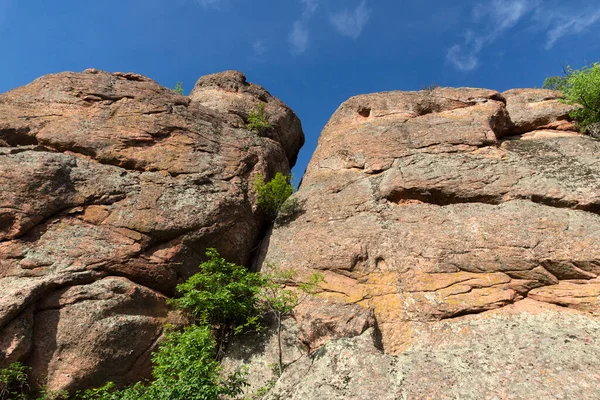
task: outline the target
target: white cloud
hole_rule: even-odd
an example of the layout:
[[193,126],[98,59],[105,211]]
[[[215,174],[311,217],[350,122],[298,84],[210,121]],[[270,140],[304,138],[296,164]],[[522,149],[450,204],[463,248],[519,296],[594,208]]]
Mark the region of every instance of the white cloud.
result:
[[264,42],[261,40],[255,40],[253,43],[252,48],[253,46],[254,55],[259,57],[265,54],[266,50],[266,48]]
[[218,8],[221,4],[224,1],[222,0],[197,0],[198,4],[206,8]]
[[308,49],[309,45],[309,32],[304,22],[300,21],[296,21],[293,26],[293,28],[289,36],[289,40],[292,54],[297,55],[304,53]]
[[299,0],[303,3],[304,7],[304,10],[302,16],[303,19],[306,20],[310,19],[316,11],[318,7],[318,3],[317,0]]
[[346,9],[331,16],[330,21],[340,34],[355,39],[359,37],[365,25],[368,21],[370,16],[371,10],[366,7],[366,0],[362,0],[353,11]]
[[472,21],[476,29],[475,33],[468,31],[463,42],[454,44],[447,52],[447,61],[460,71],[472,71],[480,65],[479,56],[482,50],[493,43],[510,29],[526,18],[531,18],[532,29],[544,32],[546,39],[545,47],[548,51],[555,45],[557,41],[566,36],[579,34],[585,31],[600,20],[600,6],[593,9],[588,8],[585,13],[574,14],[573,10],[582,10],[579,5],[570,3],[565,6],[561,3],[552,4],[548,1],[534,0],[493,0],[480,3],[472,9]]
[[307,51],[310,45],[310,33],[308,27],[308,23],[315,13],[318,7],[318,0],[299,0],[303,5],[303,11],[300,18],[294,22],[292,29],[289,35],[290,52],[294,55],[299,55]]
[[583,32],[600,20],[600,10],[587,15],[570,16],[559,18],[563,21],[557,22],[559,23],[547,31],[547,41],[545,47],[548,50],[554,46],[556,42],[565,36],[579,34]]
[[467,31],[464,43],[452,45],[447,54],[447,60],[458,69],[462,71],[471,71],[478,67],[479,63],[479,54],[484,47],[492,43],[507,30],[516,25],[522,18],[526,14],[530,12],[534,9],[536,2],[532,0],[493,0],[493,1],[478,5],[473,10],[473,20],[485,26],[485,31],[481,33],[474,33],[471,31]]
[[479,63],[477,58],[475,54],[469,52],[464,50],[461,46],[457,44],[450,48],[447,54],[447,59],[458,69],[462,71],[469,71],[473,70],[477,67]]

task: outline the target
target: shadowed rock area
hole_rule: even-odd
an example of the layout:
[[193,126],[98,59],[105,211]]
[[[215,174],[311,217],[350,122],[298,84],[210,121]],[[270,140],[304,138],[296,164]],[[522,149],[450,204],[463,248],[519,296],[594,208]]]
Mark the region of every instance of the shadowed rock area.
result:
[[[600,397],[600,336],[600,145],[600,141],[576,132],[557,91],[522,89],[499,93],[491,90],[438,88],[419,92],[393,92],[356,96],[342,104],[325,127],[296,197],[303,203],[304,213],[291,222],[276,227],[265,242],[262,257],[269,262],[298,269],[305,277],[315,270],[324,274],[326,282],[319,298],[324,307],[345,308],[326,329],[314,330],[306,344],[312,352],[328,339],[354,337],[331,342],[288,368],[271,394],[272,399],[333,399],[576,398],[592,399]],[[302,307],[296,315],[300,327],[310,325],[314,318]],[[374,321],[358,330],[345,328],[373,313]]]
[[[304,140],[301,125],[294,112],[259,86],[247,83],[242,73],[227,72],[200,79],[191,97],[182,96],[141,75],[87,70],[82,73],[63,73],[41,77],[28,85],[0,95],[0,325],[0,368],[18,360],[31,365],[33,382],[57,390],[98,386],[109,380],[122,384],[149,376],[149,357],[161,336],[163,323],[176,320],[165,305],[166,297],[173,294],[175,284],[195,271],[207,247],[216,247],[226,259],[246,265],[266,228],[266,218],[257,208],[251,182],[258,173],[271,177],[277,172],[288,173]],[[265,103],[265,112],[274,129],[269,137],[258,137],[244,128],[244,117],[261,102]],[[243,102],[231,100],[239,95]]]

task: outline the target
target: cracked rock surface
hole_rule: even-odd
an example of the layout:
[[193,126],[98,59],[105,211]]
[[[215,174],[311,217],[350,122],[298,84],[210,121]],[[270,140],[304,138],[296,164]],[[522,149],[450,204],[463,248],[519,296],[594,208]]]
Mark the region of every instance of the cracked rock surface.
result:
[[[375,340],[367,334],[368,349],[351,344],[334,358],[319,358],[319,350],[286,373],[271,398],[545,398],[597,398],[600,343],[597,334],[600,311],[600,141],[577,133],[568,118],[569,107],[561,103],[557,91],[522,89],[500,93],[488,90],[436,88],[432,91],[379,93],[354,97],[342,104],[325,127],[296,197],[303,203],[303,213],[293,221],[275,227],[261,256],[270,262],[294,268],[306,276],[316,270],[324,274],[326,282],[319,298],[325,304],[359,304],[355,317],[374,313]],[[343,390],[344,380],[332,382],[345,362],[355,362],[351,376],[380,376],[382,388],[405,388],[382,396]],[[325,335],[328,339],[351,336],[342,328],[353,318],[344,316]],[[563,342],[571,334],[583,339],[576,351]],[[313,364],[311,372],[320,384],[306,385],[307,363]],[[310,312],[298,312],[299,324],[311,319]],[[457,389],[446,397],[433,394],[448,387]],[[505,350],[487,351],[478,344],[483,338],[491,350],[505,346]],[[378,347],[386,354],[364,359]],[[303,383],[296,386],[291,375],[298,373]],[[323,341],[315,334],[312,339],[317,348]],[[517,340],[506,348],[507,335]],[[345,347],[344,340],[330,346]],[[379,369],[393,371],[382,375]]]
[[[210,96],[202,97],[203,85],[195,87],[194,98],[179,95],[141,75],[87,70],[82,73],[62,73],[43,77],[0,96],[0,367],[18,360],[33,365],[32,379],[39,385],[47,385],[50,390],[69,390],[100,385],[109,380],[124,384],[149,376],[149,356],[161,334],[163,323],[177,319],[165,307],[165,298],[173,293],[176,283],[196,271],[207,247],[216,247],[225,258],[246,265],[268,222],[257,208],[251,182],[258,173],[271,177],[277,172],[289,173],[304,138],[300,123],[294,112],[259,86],[247,83],[242,73],[232,72],[211,75]],[[266,103],[265,112],[275,129],[272,137],[259,137],[246,130],[239,111],[247,103],[251,109],[260,102]],[[236,89],[248,100],[234,111],[220,104],[237,96]]]

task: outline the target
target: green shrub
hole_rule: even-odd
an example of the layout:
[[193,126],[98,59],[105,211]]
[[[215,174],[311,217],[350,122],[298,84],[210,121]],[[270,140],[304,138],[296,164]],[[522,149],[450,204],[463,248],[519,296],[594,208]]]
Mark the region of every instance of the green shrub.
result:
[[27,379],[27,375],[31,368],[16,361],[0,371],[0,400],[9,400],[7,399],[15,400],[26,399]]
[[[266,183],[263,175],[259,174],[256,177],[254,181],[254,186],[257,196],[257,203],[260,208],[267,213],[268,216],[274,220],[282,208],[287,199],[293,194],[294,189],[291,182],[291,175],[285,175],[278,172],[273,179]],[[292,210],[286,210],[287,213],[292,213]],[[294,206],[298,207],[299,203]]]
[[154,380],[145,392],[148,399],[171,400],[215,400],[223,395],[234,396],[240,394],[245,383],[241,375],[235,374],[226,380],[221,378],[221,369],[219,363],[216,359],[217,343],[213,337],[209,326],[191,326],[180,332],[170,332],[153,357],[154,366],[153,371]]
[[574,70],[570,67],[566,67],[565,72],[565,76],[561,77],[556,76],[547,78],[544,83],[543,87],[553,89],[561,90],[565,98],[565,102],[569,104],[576,104],[581,106],[571,112],[570,116],[574,119],[582,131],[586,131],[595,124],[600,123],[600,63],[594,63],[591,67],[583,67],[581,70]]
[[217,345],[209,326],[197,326],[193,325],[182,331],[176,331],[167,333],[157,352],[153,356],[153,381],[146,385],[139,383],[131,387],[119,390],[111,382],[99,389],[91,389],[79,394],[77,398],[81,400],[216,400],[224,396],[236,396],[242,393],[242,389],[246,385],[243,374],[236,373],[224,380],[221,376],[221,367],[215,358]]
[[178,82],[177,82],[173,90],[177,93],[181,95],[185,94],[184,93],[183,85],[181,81],[180,81]]
[[250,110],[248,118],[248,122],[245,127],[250,131],[259,136],[263,136],[268,130],[272,129],[272,125],[269,122],[264,112],[264,103],[259,103],[257,110]]
[[219,254],[216,249],[211,248],[206,251],[208,259],[200,265],[200,272],[196,273],[185,282],[177,286],[177,291],[182,297],[169,300],[169,304],[188,313],[195,324],[205,324],[216,328],[219,334],[227,334],[234,330],[239,331],[246,327],[257,327],[259,314],[256,305],[256,296],[263,284],[263,280],[260,274],[250,272],[244,267],[225,261]]

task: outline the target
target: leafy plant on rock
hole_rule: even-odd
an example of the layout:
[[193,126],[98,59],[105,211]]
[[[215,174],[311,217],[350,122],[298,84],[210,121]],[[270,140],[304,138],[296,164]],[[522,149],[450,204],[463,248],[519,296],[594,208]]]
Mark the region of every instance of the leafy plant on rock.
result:
[[575,70],[568,66],[565,69],[565,77],[555,76],[546,79],[543,86],[544,88],[562,90],[566,103],[580,106],[569,114],[576,122],[582,131],[594,135],[600,122],[600,63],[595,63],[590,66],[585,66],[579,70]]
[[265,114],[264,109],[264,103],[259,103],[259,104],[256,110],[250,110],[248,118],[248,122],[246,125],[246,129],[250,131],[259,136],[263,136],[268,130],[272,129],[272,125],[269,122]]
[[173,90],[177,93],[181,95],[185,94],[184,93],[183,84],[181,81],[178,81],[175,86]]
[[263,174],[258,174],[254,181],[254,186],[257,196],[257,205],[274,221],[277,216],[282,209],[288,214],[294,214],[301,205],[297,202],[288,201],[288,205],[285,205],[286,201],[293,194],[294,190],[291,180],[291,175],[285,175],[279,172],[272,179],[266,183]]
[[215,331],[216,337],[220,344],[219,355],[222,347],[232,333],[236,333],[246,328],[259,327],[259,311],[257,307],[257,296],[263,285],[263,278],[257,273],[249,272],[246,268],[227,261],[221,257],[216,249],[212,248],[205,251],[208,259],[200,265],[200,271],[181,284],[177,286],[177,291],[182,297],[168,300],[169,304],[187,313],[195,324],[211,326]]
[[14,362],[5,368],[0,370],[0,400],[14,399],[15,400],[26,399],[27,378],[30,368],[18,362]]

